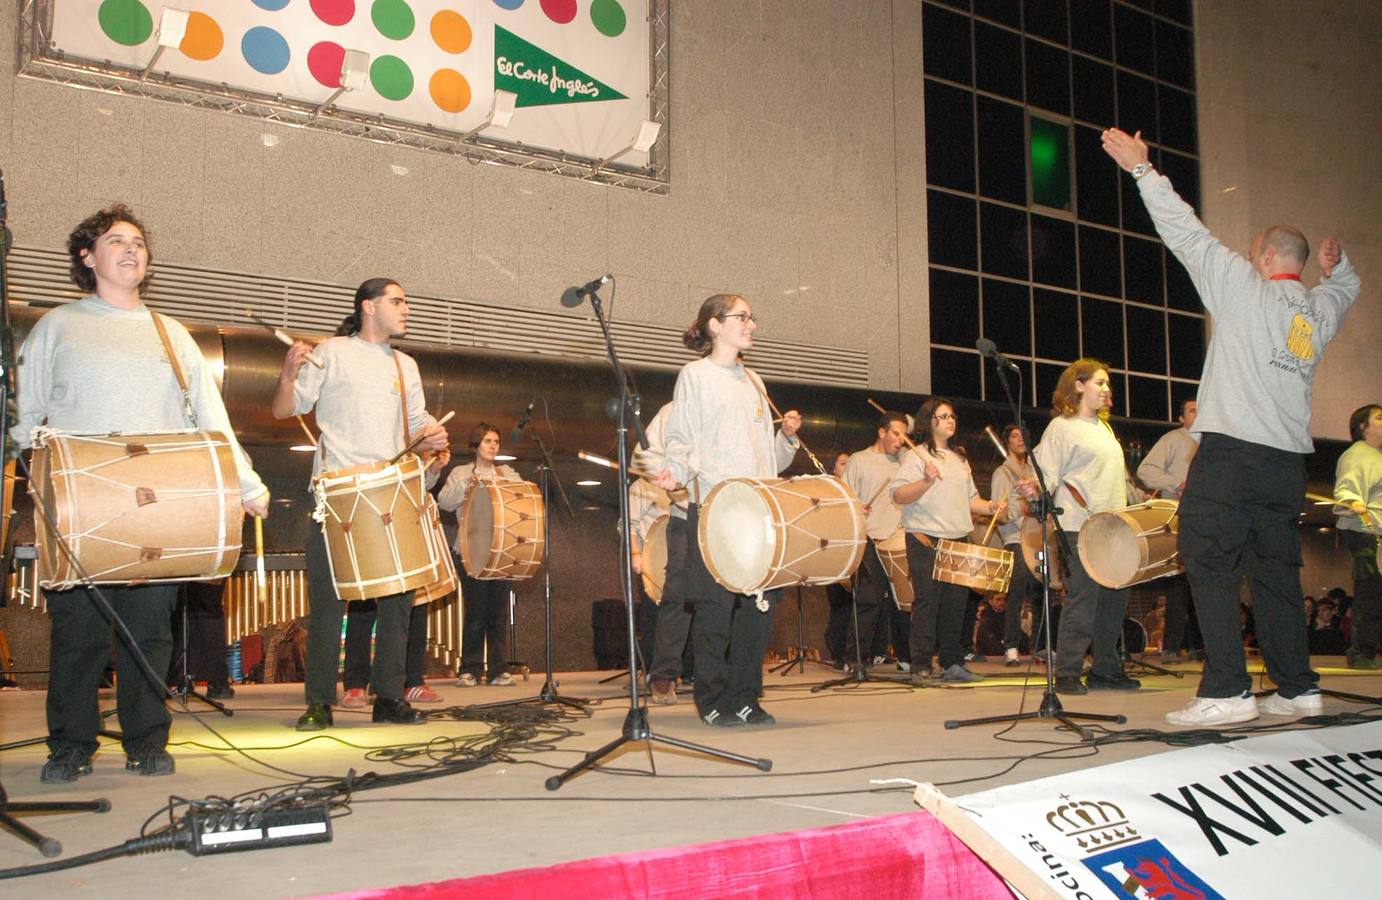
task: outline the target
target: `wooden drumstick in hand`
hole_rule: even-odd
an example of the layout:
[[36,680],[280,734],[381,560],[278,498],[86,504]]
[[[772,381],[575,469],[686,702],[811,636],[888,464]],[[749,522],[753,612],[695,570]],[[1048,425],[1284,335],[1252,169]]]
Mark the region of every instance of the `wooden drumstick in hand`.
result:
[[259,603],[264,603],[266,599],[267,580],[264,556],[263,517],[254,516],[254,520],[256,551],[256,598]]
[[[288,347],[293,347],[294,339],[282,329],[272,325],[261,318],[251,310],[246,309],[245,314],[257,324],[271,332],[277,339]],[[324,368],[323,363],[313,352],[309,352],[305,358],[319,369]]]
[[[915,453],[925,466],[931,464],[920,454],[920,450],[905,432],[902,436],[904,443]],[[889,412],[870,397],[867,402],[881,413],[887,414]],[[935,480],[942,480],[942,475],[937,467],[935,476]]]

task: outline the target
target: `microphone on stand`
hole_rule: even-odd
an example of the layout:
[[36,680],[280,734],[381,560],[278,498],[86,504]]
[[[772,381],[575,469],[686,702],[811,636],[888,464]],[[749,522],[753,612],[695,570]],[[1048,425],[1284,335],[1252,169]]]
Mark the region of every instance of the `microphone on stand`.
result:
[[523,438],[524,430],[531,420],[532,413],[535,406],[536,398],[533,398],[527,405],[516,425],[511,431],[509,437],[510,444],[518,444]]
[[992,340],[985,338],[981,338],[976,341],[975,346],[983,356],[993,360],[999,366],[1017,372],[1021,371],[1020,367],[999,351]]
[[585,297],[595,293],[605,284],[613,280],[613,276],[608,273],[579,287],[571,287],[565,290],[561,297],[561,303],[564,307],[574,308],[582,304]]

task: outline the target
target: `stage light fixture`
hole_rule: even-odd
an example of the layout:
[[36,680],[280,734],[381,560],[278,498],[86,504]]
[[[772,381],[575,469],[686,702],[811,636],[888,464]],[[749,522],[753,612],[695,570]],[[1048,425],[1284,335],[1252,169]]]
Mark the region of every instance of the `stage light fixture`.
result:
[[314,109],[309,118],[315,119],[326,108],[332,104],[345,92],[362,88],[368,79],[370,54],[361,50],[347,49],[344,54],[338,88],[325,100]]
[[648,152],[656,141],[660,133],[661,123],[650,121],[645,121],[640,124],[639,129],[630,143],[612,155],[598,161],[592,169],[592,174],[597,173],[608,164],[631,151]]
[[502,130],[507,129],[515,112],[517,97],[516,93],[500,89],[496,89],[493,94],[490,110],[485,120],[478,126],[465,133],[459,138],[458,143],[463,144],[469,142],[482,131],[491,127]]
[[139,80],[141,84],[145,81],[166,49],[179,47],[186,34],[190,17],[190,12],[169,7],[164,7],[161,12],[159,28],[155,35],[157,45],[151,58],[142,71]]

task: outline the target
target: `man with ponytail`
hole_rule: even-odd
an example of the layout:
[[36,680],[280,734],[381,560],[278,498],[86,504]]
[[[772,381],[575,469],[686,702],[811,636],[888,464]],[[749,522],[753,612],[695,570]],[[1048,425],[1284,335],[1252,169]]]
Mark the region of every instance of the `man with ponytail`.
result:
[[[405,448],[403,410],[408,414],[407,434],[424,436],[417,450],[440,454],[427,473],[429,488],[447,459],[448,434],[425,409],[425,399],[416,361],[391,347],[391,340],[405,337],[410,309],[402,287],[393,279],[375,278],[363,282],[356,291],[353,310],[333,337],[314,348],[299,340],[287,352],[271,407],[277,419],[315,410],[321,437],[314,461],[313,479],[323,472],[390,459]],[[306,685],[307,710],[297,722],[298,731],[320,730],[333,724],[344,603],[337,597],[321,527],[310,522],[307,549],[308,586],[310,603]],[[405,659],[413,595],[411,591],[377,599],[376,651],[371,680],[377,694],[372,717],[375,722],[415,723],[424,717],[405,700]],[[322,366],[304,365],[309,352],[314,352]]]

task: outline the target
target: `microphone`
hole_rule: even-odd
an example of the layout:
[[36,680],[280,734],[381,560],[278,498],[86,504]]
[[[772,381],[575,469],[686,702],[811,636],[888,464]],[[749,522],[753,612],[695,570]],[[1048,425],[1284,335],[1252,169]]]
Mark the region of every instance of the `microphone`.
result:
[[564,307],[573,308],[582,304],[584,297],[596,292],[605,284],[613,280],[613,275],[606,274],[582,286],[569,288],[564,291],[561,298],[561,303]]
[[992,340],[985,338],[981,338],[976,341],[976,347],[983,356],[991,359],[999,366],[1017,372],[1021,371],[1020,367],[999,351]]
[[535,405],[535,397],[526,407],[516,425],[509,434],[509,442],[512,444],[518,444],[523,438],[524,430],[531,420],[531,416]]

